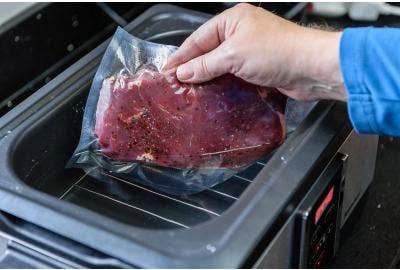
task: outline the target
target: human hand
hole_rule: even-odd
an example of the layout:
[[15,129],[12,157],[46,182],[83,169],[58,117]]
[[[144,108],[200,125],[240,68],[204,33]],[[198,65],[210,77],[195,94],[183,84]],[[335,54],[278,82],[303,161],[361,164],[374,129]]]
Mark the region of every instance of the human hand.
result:
[[169,59],[165,69],[177,67],[176,73],[179,80],[188,83],[200,83],[228,73],[232,74],[254,84],[278,88],[283,93],[295,99],[306,101],[324,99],[346,100],[346,95],[340,70],[339,59],[339,47],[341,32],[330,32],[303,27],[279,17],[263,9],[247,4],[238,4],[211,19],[194,32]]

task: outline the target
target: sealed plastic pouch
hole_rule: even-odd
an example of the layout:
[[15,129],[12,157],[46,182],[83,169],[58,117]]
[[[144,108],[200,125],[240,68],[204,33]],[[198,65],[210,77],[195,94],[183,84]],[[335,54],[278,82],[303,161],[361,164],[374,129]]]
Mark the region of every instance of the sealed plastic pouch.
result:
[[286,135],[283,114],[286,98],[275,89],[256,86],[248,83],[231,75],[227,75],[199,85],[183,84],[176,79],[174,72],[162,70],[169,55],[175,51],[176,47],[152,43],[141,40],[118,28],[104,55],[93,82],[86,105],[79,144],[67,166],[81,168],[94,177],[104,179],[115,177],[139,183],[164,192],[177,195],[195,193],[211,187],[228,179],[280,145]]

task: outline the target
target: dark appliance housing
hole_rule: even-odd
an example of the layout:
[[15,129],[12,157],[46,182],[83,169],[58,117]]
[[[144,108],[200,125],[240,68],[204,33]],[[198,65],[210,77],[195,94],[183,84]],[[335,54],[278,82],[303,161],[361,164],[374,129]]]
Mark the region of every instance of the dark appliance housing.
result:
[[[84,105],[93,76],[109,40],[70,67],[0,119],[0,235],[6,244],[0,247],[1,263],[22,264],[35,267],[219,267],[289,267],[322,265],[333,255],[339,244],[337,240],[341,228],[369,184],[375,163],[377,136],[358,136],[353,132],[346,113],[345,104],[333,102],[319,102],[277,151],[226,182],[198,194],[184,197],[173,197],[118,178],[114,181],[102,182],[89,177],[79,170],[66,170],[64,166],[75,148],[79,136]],[[195,29],[210,17],[206,14],[168,5],[155,5],[124,28],[139,38],[161,43],[178,45]],[[312,251],[317,241],[321,244],[317,253]]]

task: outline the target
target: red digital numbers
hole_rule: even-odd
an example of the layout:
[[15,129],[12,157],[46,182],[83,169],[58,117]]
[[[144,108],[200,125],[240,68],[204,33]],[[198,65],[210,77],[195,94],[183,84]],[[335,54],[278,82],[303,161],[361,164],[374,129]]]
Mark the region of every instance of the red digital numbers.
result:
[[334,188],[333,186],[329,191],[320,205],[317,209],[316,214],[315,212],[314,224],[316,224],[319,220],[327,207],[331,202],[333,198]]

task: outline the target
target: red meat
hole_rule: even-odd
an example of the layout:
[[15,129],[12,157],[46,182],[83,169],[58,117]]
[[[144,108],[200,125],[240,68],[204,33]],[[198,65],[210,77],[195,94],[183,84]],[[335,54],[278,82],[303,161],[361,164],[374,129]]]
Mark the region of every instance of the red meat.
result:
[[189,168],[238,168],[249,164],[271,151],[281,144],[285,135],[285,128],[283,114],[286,98],[274,89],[255,86],[231,75],[225,75],[210,82],[198,85],[181,84],[172,74],[164,74],[148,69],[143,69],[134,75],[120,75],[108,78],[103,83],[97,107],[95,130],[102,153],[115,160],[124,161],[140,161],[162,166],[184,169]]

